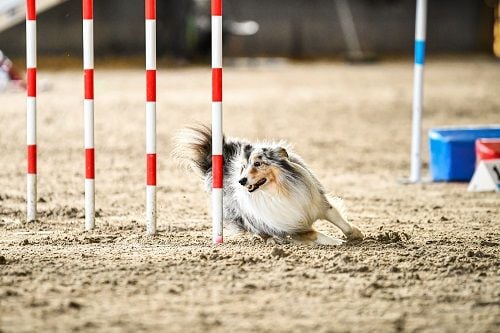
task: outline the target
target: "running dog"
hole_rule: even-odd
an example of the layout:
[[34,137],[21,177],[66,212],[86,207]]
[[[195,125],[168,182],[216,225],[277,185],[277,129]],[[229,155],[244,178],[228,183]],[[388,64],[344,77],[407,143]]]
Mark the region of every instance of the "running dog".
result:
[[[224,207],[224,218],[227,226],[239,231],[247,231],[258,235],[266,241],[273,238],[277,241],[288,239],[306,244],[339,245],[345,241],[330,237],[313,229],[312,225],[317,220],[321,219],[330,221],[342,231],[348,240],[362,240],[364,236],[360,229],[347,221],[343,204],[341,199],[328,196],[320,183],[302,160],[286,142],[267,143],[263,142],[254,143],[234,138],[224,139],[223,143],[224,173],[223,193]],[[210,192],[212,181],[212,161],[211,148],[212,140],[210,128],[201,125],[180,130],[175,138],[176,144],[173,153],[174,157],[189,168],[198,173],[204,179],[206,191]]]

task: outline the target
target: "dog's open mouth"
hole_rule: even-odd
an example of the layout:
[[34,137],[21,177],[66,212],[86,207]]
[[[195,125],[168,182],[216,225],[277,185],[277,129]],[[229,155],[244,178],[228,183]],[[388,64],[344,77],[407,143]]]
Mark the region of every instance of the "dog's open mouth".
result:
[[267,179],[265,178],[263,178],[256,183],[247,187],[249,192],[251,193],[257,190],[258,189],[267,182]]

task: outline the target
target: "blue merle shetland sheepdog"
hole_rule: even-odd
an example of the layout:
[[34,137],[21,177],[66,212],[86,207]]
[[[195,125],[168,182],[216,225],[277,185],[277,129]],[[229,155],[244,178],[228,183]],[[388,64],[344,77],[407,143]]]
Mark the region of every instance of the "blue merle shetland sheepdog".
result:
[[[273,239],[277,241],[288,239],[307,244],[334,245],[343,244],[342,240],[330,237],[313,229],[313,223],[320,219],[330,221],[342,231],[348,240],[361,240],[364,236],[360,229],[348,222],[340,199],[328,196],[320,183],[299,156],[284,142],[254,142],[234,138],[224,139],[223,147],[224,171],[223,196],[224,200],[224,218],[226,226],[238,231],[247,231],[261,236],[264,240]],[[208,127],[200,125],[181,130],[176,137],[176,146],[173,153],[176,158],[203,177],[207,191],[211,190],[212,178],[211,131]]]

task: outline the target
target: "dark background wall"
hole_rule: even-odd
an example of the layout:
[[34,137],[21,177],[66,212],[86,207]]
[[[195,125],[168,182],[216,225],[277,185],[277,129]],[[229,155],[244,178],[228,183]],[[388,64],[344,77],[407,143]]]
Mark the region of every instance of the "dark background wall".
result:
[[[256,35],[248,37],[225,36],[225,51],[227,56],[281,56],[304,57],[329,57],[338,55],[345,51],[345,44],[342,35],[334,0],[226,0],[224,6],[225,18],[237,20],[255,20],[260,24],[260,30]],[[428,52],[435,53],[491,52],[493,9],[484,0],[441,0],[429,1],[428,22]],[[349,0],[363,49],[380,54],[411,54],[413,47],[415,11],[415,0]],[[139,55],[144,53],[144,0],[107,0],[95,2],[95,46],[97,55]],[[158,50],[160,54],[194,57],[201,54],[207,46],[205,35],[196,26],[201,17],[193,16],[193,2],[186,0],[167,1],[159,0],[158,5]],[[81,0],[71,0],[38,16],[38,49],[40,55],[81,56]],[[24,55],[25,40],[24,24],[20,24],[0,34],[0,48],[12,57]]]

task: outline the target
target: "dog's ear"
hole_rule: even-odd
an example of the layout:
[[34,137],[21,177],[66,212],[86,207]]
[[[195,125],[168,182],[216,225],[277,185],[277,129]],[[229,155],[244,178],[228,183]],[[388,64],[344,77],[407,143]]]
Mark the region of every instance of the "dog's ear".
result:
[[289,157],[288,154],[288,153],[285,148],[281,147],[276,147],[274,151],[277,156],[283,159],[287,159]]
[[241,150],[240,153],[243,158],[248,159],[249,159],[251,153],[253,149],[252,145],[250,144],[244,144],[241,146]]

